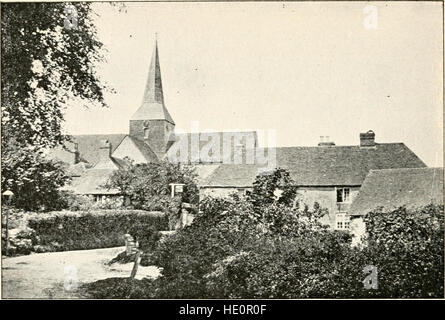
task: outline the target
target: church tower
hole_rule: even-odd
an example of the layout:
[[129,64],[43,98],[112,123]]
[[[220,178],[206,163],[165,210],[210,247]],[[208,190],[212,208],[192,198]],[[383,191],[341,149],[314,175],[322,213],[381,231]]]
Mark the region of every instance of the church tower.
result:
[[167,145],[169,137],[174,131],[175,124],[164,103],[161,75],[158,50],[156,39],[153,52],[147,81],[141,106],[137,110],[130,119],[130,130],[129,134],[133,137],[145,142],[155,153],[159,159],[163,157],[167,150]]

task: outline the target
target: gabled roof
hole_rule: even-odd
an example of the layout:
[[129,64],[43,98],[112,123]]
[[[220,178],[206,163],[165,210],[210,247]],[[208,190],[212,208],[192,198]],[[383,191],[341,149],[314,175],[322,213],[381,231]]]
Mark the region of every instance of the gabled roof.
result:
[[[369,170],[376,169],[401,168],[412,168],[425,167],[424,163],[408,148],[402,143],[388,143],[386,144],[378,144],[373,148],[365,148],[358,146],[310,147],[283,147],[275,148],[276,158],[276,167],[288,170],[298,186],[361,186]],[[205,186],[212,187],[244,187],[254,181],[259,169],[264,169],[265,165],[233,164],[223,164],[205,181]],[[267,156],[273,149],[260,149],[259,152],[264,152]]]
[[159,59],[157,42],[156,40],[153,52],[147,81],[145,88],[142,104],[129,120],[165,120],[173,124],[175,124],[164,103],[162,83]]
[[385,143],[381,144],[376,144],[375,148],[365,148],[358,146],[313,147],[302,147],[276,148],[277,166],[289,170],[292,177],[299,186],[330,185],[341,185],[358,186],[362,184],[369,170],[397,168],[414,168],[427,166],[413,152],[402,143]]
[[158,160],[158,158],[149,145],[139,139],[135,138],[137,137],[128,136],[129,139],[135,144],[138,149],[142,154],[147,161],[148,162],[157,162]]
[[349,211],[353,215],[364,215],[378,207],[383,207],[384,211],[390,211],[402,206],[411,209],[421,207],[432,203],[436,204],[443,205],[444,177],[444,172],[443,168],[411,168],[407,169],[371,170],[367,176],[357,196],[354,200]]
[[[71,136],[74,143],[77,143],[81,161],[89,163],[91,165],[95,165],[100,159],[98,151],[100,147],[103,140],[108,140],[111,144],[113,152],[123,139],[127,135],[123,134],[98,134],[96,135],[75,135]],[[74,158],[73,151],[74,153],[74,147],[73,143],[69,142],[66,145],[67,150],[62,147],[58,147],[50,150],[48,154],[49,158],[57,159],[67,163],[72,163]]]

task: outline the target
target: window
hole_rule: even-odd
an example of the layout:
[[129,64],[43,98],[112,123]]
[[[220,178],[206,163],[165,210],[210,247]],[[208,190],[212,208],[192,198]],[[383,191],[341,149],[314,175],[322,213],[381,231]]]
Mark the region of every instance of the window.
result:
[[350,227],[350,219],[349,215],[340,213],[335,215],[335,229],[340,230],[348,230]]
[[149,129],[149,121],[144,121],[143,125],[144,137],[146,139],[150,138],[149,137],[150,130]]
[[350,202],[350,189],[348,188],[338,188],[336,189],[337,195],[337,203],[341,203]]
[[244,188],[237,188],[238,193],[242,194],[243,195],[249,195],[250,193],[250,191]]

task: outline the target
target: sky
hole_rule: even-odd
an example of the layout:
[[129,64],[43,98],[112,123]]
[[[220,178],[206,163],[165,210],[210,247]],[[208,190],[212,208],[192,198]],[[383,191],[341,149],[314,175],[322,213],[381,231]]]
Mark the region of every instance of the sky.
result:
[[441,3],[412,2],[406,3],[369,2],[215,3],[125,3],[125,12],[107,3],[94,3],[99,39],[105,44],[107,61],[98,66],[101,78],[117,91],[105,94],[108,109],[74,103],[66,111],[65,130],[71,134],[128,133],[129,119],[141,103],[155,38],[157,34],[165,103],[178,129],[190,132],[192,121],[198,121],[200,131],[261,130],[275,130],[277,146],[317,146],[321,136],[327,136],[338,145],[359,145],[359,132],[374,131],[379,143],[403,142],[429,166],[443,166],[443,35]]

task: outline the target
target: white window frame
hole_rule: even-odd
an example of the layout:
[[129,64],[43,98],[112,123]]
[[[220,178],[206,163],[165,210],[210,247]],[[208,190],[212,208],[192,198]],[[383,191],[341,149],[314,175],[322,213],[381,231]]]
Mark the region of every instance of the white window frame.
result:
[[350,230],[351,224],[351,220],[349,215],[345,213],[339,213],[335,214],[335,220],[334,229],[337,230]]

